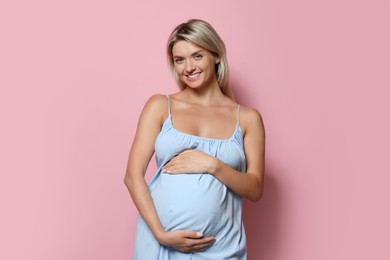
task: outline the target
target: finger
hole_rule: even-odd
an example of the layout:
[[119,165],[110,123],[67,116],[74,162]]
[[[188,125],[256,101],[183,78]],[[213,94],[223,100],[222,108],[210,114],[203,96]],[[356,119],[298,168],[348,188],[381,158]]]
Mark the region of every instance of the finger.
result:
[[212,240],[206,243],[202,243],[193,245],[189,250],[193,252],[202,251],[206,250],[206,249],[214,244],[215,240],[214,237]]
[[184,236],[188,238],[201,238],[203,237],[203,233],[198,231],[184,231]]
[[175,166],[174,162],[170,161],[170,162],[163,166],[162,168],[163,172],[168,172],[174,168]]
[[170,174],[175,173],[175,168],[171,166],[172,167],[163,168],[163,172],[166,173]]
[[213,243],[215,242],[215,238],[213,237],[206,237],[208,238],[195,239],[191,239],[192,241],[190,242],[192,247],[208,245]]
[[194,247],[200,247],[214,243],[215,239],[214,237],[208,237],[204,238],[187,238],[186,242],[187,246],[191,248]]
[[172,159],[163,166],[163,168],[169,167],[173,165],[174,163],[174,158]]
[[181,163],[176,163],[178,164],[174,164],[168,167],[164,167],[163,170],[164,172],[172,174],[179,173],[183,173],[187,171],[187,172],[189,171],[185,169],[185,165]]
[[175,164],[173,163],[177,160],[177,156],[179,155],[177,155],[172,158],[167,162],[166,163],[163,167],[171,166],[173,164]]
[[176,157],[175,157],[173,158],[162,167],[163,170],[172,169],[174,167],[176,167],[184,164]]
[[215,241],[215,237],[206,237],[204,238],[196,239],[196,244],[204,244],[213,243]]

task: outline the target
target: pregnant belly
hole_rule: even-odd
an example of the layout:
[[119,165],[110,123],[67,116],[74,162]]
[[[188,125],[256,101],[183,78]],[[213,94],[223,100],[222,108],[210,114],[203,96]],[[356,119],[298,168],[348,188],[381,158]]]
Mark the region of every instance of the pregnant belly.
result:
[[153,199],[160,219],[165,229],[170,230],[180,229],[201,231],[206,235],[215,235],[221,228],[224,224],[223,219],[228,215],[226,211],[227,195],[228,192],[226,186],[209,174],[179,174],[175,175],[165,174],[161,174],[158,180],[152,188],[151,193]]

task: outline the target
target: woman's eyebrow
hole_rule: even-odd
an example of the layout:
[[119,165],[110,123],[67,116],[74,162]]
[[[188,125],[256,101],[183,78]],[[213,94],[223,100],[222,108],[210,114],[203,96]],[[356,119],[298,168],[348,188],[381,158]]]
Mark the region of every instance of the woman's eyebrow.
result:
[[203,52],[203,50],[200,50],[195,52],[190,56],[195,56]]
[[[195,52],[191,54],[191,56],[195,56],[205,51],[201,50],[197,50],[199,51],[195,51]],[[171,57],[176,58],[183,58],[183,56],[178,55],[174,55]]]

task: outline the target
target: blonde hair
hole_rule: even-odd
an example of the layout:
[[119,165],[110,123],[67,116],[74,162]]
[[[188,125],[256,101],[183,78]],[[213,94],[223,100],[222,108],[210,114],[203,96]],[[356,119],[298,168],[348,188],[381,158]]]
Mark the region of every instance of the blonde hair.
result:
[[207,50],[219,59],[219,63],[216,66],[216,75],[219,86],[223,94],[233,100],[234,100],[234,96],[229,84],[229,75],[228,64],[225,45],[224,43],[213,27],[208,23],[202,20],[196,19],[191,19],[184,23],[178,25],[169,36],[167,44],[167,56],[170,68],[175,79],[181,89],[184,89],[186,86],[184,82],[180,80],[175,70],[172,50],[175,43],[182,40],[192,43],[201,47],[202,48]]

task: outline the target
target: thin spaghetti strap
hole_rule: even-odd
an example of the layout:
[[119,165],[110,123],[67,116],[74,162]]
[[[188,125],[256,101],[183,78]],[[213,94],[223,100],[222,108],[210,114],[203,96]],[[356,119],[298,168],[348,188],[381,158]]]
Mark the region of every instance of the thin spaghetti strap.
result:
[[170,97],[171,96],[167,95],[168,103],[168,111],[169,117],[171,114],[170,101]]
[[238,103],[237,108],[237,124],[239,127],[240,123],[240,106]]

